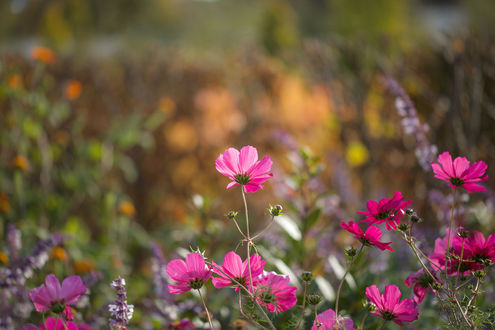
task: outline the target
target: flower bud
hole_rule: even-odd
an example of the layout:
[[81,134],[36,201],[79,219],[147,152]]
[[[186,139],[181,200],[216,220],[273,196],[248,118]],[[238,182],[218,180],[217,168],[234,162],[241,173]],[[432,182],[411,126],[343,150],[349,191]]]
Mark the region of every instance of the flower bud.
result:
[[316,294],[312,295],[309,295],[307,299],[308,299],[308,303],[312,305],[316,305],[319,304],[322,300],[321,296],[320,296]]
[[306,271],[302,273],[301,277],[303,280],[303,281],[307,282],[311,282],[313,276],[311,272]]
[[459,228],[458,228],[457,232],[457,236],[462,238],[466,238],[470,236],[469,233],[469,231],[461,227]]
[[415,214],[414,210],[412,208],[408,208],[404,210],[404,213],[405,215],[410,217]]
[[283,209],[281,205],[277,205],[273,206],[270,205],[270,207],[268,209],[269,214],[274,217],[277,216],[284,214],[282,212]]
[[478,278],[482,278],[487,274],[484,271],[480,270],[473,272],[473,275]]
[[355,256],[357,254],[357,250],[353,247],[350,248],[345,250],[344,251],[345,255],[351,258]]
[[439,290],[442,288],[442,284],[437,282],[436,282],[432,284],[432,287],[433,289],[438,291]]
[[407,231],[409,229],[409,225],[404,223],[400,224],[399,223],[398,229],[401,231]]
[[226,214],[224,215],[229,219],[233,219],[237,217],[238,213],[239,212],[234,211],[230,211]]
[[422,219],[416,215],[412,215],[411,217],[411,221],[414,223],[417,223],[422,222]]

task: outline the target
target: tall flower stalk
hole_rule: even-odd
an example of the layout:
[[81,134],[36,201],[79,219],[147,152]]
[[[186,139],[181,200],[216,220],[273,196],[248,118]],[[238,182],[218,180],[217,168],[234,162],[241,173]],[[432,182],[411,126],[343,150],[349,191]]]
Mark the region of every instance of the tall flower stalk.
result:
[[126,285],[125,279],[118,277],[116,280],[112,281],[111,286],[116,292],[116,298],[113,304],[109,304],[109,310],[112,316],[109,320],[112,328],[117,329],[126,329],[126,327],[133,315],[134,307],[133,305],[127,305],[127,297],[125,285]]

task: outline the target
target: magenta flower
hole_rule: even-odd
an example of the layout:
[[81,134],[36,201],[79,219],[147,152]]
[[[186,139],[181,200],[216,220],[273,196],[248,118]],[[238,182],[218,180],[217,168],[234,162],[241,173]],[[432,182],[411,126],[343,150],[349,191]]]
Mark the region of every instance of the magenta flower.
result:
[[355,238],[359,240],[364,244],[370,246],[375,246],[380,249],[383,250],[387,249],[391,251],[395,250],[389,246],[393,242],[380,242],[382,234],[381,230],[375,226],[369,226],[364,233],[358,225],[352,221],[347,222],[349,223],[342,222],[341,227],[347,231],[353,234]]
[[30,291],[29,295],[35,307],[36,311],[40,312],[42,311],[51,310],[56,313],[62,313],[66,308],[66,306],[74,305],[80,298],[82,294],[86,293],[87,289],[79,276],[70,276],[63,280],[62,286],[56,276],[50,273],[46,278],[44,284]]
[[56,318],[51,316],[46,318],[45,322],[40,324],[39,327],[30,324],[22,328],[22,330],[79,330],[86,329],[90,330],[92,328],[88,327],[79,327],[74,323],[70,321],[64,322],[64,320],[60,318]]
[[199,289],[211,278],[211,270],[207,268],[203,257],[198,253],[191,253],[187,255],[185,262],[180,259],[171,260],[166,267],[166,271],[169,277],[179,284],[169,284],[168,286],[170,293],[174,294],[186,292],[192,289]]
[[470,237],[465,240],[465,244],[464,248],[463,259],[472,259],[475,263],[472,264],[472,270],[478,270],[484,268],[484,262],[489,261],[495,262],[495,234],[490,235],[485,239],[482,233],[477,231],[473,231]]
[[[450,241],[451,253],[458,257],[456,258],[450,258],[446,271],[448,275],[454,275],[458,274],[457,269],[459,269],[461,274],[464,274],[469,271],[472,267],[471,262],[466,261],[469,257],[465,250],[463,254],[463,261],[459,268],[459,261],[461,253],[462,247],[462,238],[456,235],[451,235]],[[448,237],[449,229],[447,229],[445,238],[438,238],[435,240],[435,244],[433,252],[429,254],[428,258],[430,261],[432,267],[436,270],[445,270],[446,266],[446,254],[448,241]],[[465,248],[466,250],[466,241],[465,243]]]
[[373,285],[366,288],[366,295],[376,309],[372,314],[380,317],[388,321],[393,320],[397,325],[402,325],[402,322],[412,322],[418,318],[418,314],[417,303],[412,299],[405,299],[399,302],[401,295],[399,288],[395,285],[389,285],[385,287],[384,295],[381,295],[377,286]]
[[329,309],[317,315],[317,317],[314,322],[311,330],[333,330],[338,329],[351,330],[355,330],[353,322],[351,318],[345,318],[339,315],[336,321],[336,313],[331,309]]
[[430,275],[424,272],[424,269],[421,269],[415,273],[411,274],[406,278],[405,282],[406,286],[410,288],[413,284],[414,286],[413,290],[414,294],[414,299],[417,303],[421,303],[425,297],[427,290],[435,294],[436,290],[432,289],[432,284],[438,281],[438,279],[432,279]]
[[462,187],[470,193],[487,190],[484,187],[475,183],[488,180],[488,175],[484,175],[488,165],[482,161],[475,162],[472,166],[470,163],[465,157],[458,157],[452,162],[452,157],[449,152],[444,152],[438,156],[438,163],[430,163],[435,174],[435,177],[448,182],[450,187],[454,189],[458,187]]
[[[214,267],[212,269],[214,273],[221,277],[213,277],[212,280],[213,284],[217,289],[228,286],[234,286],[237,293],[239,289],[239,285],[235,282],[232,282],[231,277],[244,286],[249,283],[249,269],[247,259],[243,262],[240,257],[233,250],[225,255],[224,260],[224,265],[222,266],[213,262]],[[262,274],[264,266],[266,263],[258,254],[254,254],[250,257],[251,275],[254,280],[258,275]]]
[[272,162],[269,156],[265,156],[261,161],[258,161],[258,156],[257,149],[251,146],[245,146],[241,148],[240,152],[234,148],[228,148],[224,153],[219,155],[215,162],[216,169],[222,174],[233,181],[227,185],[226,189],[228,189],[239,184],[243,186],[245,193],[254,192],[265,187],[261,184],[274,175],[271,173],[267,173],[271,171]]
[[281,312],[291,308],[297,303],[296,292],[297,288],[289,285],[290,280],[288,276],[279,275],[273,272],[265,272],[257,278],[254,284],[254,294],[258,302],[266,307],[271,312]]
[[403,211],[406,207],[410,205],[412,201],[404,201],[401,192],[395,192],[393,199],[384,198],[379,201],[369,200],[367,203],[367,211],[356,212],[367,216],[367,218],[359,222],[368,222],[371,224],[379,224],[385,222],[387,230],[396,229],[400,221],[400,219],[403,215]]

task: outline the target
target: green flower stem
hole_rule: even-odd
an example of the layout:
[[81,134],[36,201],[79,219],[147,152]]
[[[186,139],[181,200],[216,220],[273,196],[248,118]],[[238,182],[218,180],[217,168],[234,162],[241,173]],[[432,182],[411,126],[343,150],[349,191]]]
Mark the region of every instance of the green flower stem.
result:
[[245,210],[246,228],[247,249],[247,259],[248,263],[249,279],[248,287],[252,290],[252,275],[250,259],[250,253],[251,241],[250,234],[249,221],[248,208],[244,190],[244,185],[241,185],[241,191]]
[[270,223],[260,232],[254,236],[251,240],[253,241],[259,237],[267,231],[272,225],[274,221],[274,216],[272,216],[271,219]]
[[203,297],[200,289],[197,290],[198,292],[204,307],[205,311],[207,315],[208,320],[210,327],[210,329],[214,330],[212,323],[210,314],[208,310],[207,306]]
[[351,261],[348,264],[346,268],[347,268],[339,284],[337,292],[335,310],[335,314],[337,318],[338,315],[339,303],[340,295],[343,283],[346,277],[350,271],[353,265],[354,261],[358,258],[364,247],[364,244],[362,244],[356,255],[352,257]]
[[463,236],[462,241],[462,245],[460,257],[459,263],[457,268],[457,272],[455,282],[454,291],[457,286],[458,282],[460,269],[463,259],[464,249],[465,243],[465,239]]
[[307,287],[308,285],[306,281],[304,281],[304,285],[303,298],[302,310],[301,317],[297,324],[296,329],[299,329],[302,321],[304,319],[304,315],[306,304],[306,299]]
[[446,254],[445,271],[445,275],[447,278],[448,265],[450,262],[450,241],[451,235],[454,219],[454,214],[456,198],[457,188],[454,188],[453,198],[451,211],[451,215],[449,229],[447,245]]

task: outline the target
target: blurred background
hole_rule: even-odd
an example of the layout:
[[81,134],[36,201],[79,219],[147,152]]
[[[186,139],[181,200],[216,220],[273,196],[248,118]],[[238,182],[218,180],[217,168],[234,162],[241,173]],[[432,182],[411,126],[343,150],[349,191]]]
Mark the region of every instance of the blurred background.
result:
[[[425,248],[431,249],[439,228],[447,223],[452,196],[444,183],[434,179],[428,165],[443,150],[473,161],[484,160],[488,165],[487,193],[460,196],[463,204],[474,208],[459,208],[458,222],[489,234],[495,229],[493,192],[495,172],[495,2],[483,0],[460,1],[332,0],[283,1],[189,0],[1,0],[0,5],[0,211],[4,236],[12,222],[27,236],[42,238],[57,230],[72,238],[62,247],[66,255],[52,256],[49,267],[65,274],[100,271],[107,282],[118,273],[130,277],[134,287],[133,300],[143,305],[153,271],[149,242],[154,240],[169,259],[178,248],[199,247],[218,260],[238,243],[224,240],[226,230],[236,235],[233,226],[223,216],[227,211],[243,209],[239,190],[224,191],[228,180],[215,171],[214,159],[228,147],[256,146],[261,156],[272,156],[274,179],[267,182],[266,189],[248,197],[255,227],[262,229],[269,219],[265,211],[269,204],[283,204],[287,220],[302,228],[302,239],[292,236],[285,223],[270,231],[267,237],[274,246],[264,251],[296,271],[307,269],[328,275],[330,284],[335,285],[332,262],[325,261],[329,253],[341,258],[341,249],[353,241],[339,230],[339,221],[358,220],[354,212],[364,210],[366,200],[390,197],[399,190],[424,219],[422,235],[430,239]],[[404,111],[404,90],[413,101],[418,112]],[[94,296],[94,305],[102,304],[105,298]],[[300,253],[290,255],[295,243]],[[398,284],[405,273],[397,272]]]

